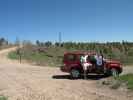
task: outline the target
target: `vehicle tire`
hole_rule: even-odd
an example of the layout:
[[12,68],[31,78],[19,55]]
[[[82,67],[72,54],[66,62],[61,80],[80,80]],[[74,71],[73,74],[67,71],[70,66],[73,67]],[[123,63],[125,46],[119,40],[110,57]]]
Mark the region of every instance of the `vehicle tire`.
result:
[[72,69],[70,75],[71,73],[71,78],[74,79],[78,79],[80,76],[80,71],[77,69]]
[[104,71],[104,76],[107,77],[111,76],[111,74],[109,70],[109,68],[108,70],[105,66]]
[[111,75],[116,78],[117,77],[119,76],[119,73],[117,69],[116,68],[112,68],[111,71]]
[[105,75],[103,76],[108,77],[112,75],[108,72],[103,74]]

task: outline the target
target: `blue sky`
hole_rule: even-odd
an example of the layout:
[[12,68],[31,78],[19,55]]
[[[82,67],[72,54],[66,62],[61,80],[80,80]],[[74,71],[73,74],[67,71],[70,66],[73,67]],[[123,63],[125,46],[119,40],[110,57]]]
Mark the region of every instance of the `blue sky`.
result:
[[62,40],[65,41],[84,41],[82,42],[91,41],[97,41],[101,42],[110,41],[119,41],[124,40],[133,41],[133,0],[0,0],[0,37],[4,37],[9,40],[14,42],[17,36],[20,40],[29,40],[33,41],[37,40],[46,41],[50,40],[51,41],[58,41],[58,33],[61,32],[62,34]]

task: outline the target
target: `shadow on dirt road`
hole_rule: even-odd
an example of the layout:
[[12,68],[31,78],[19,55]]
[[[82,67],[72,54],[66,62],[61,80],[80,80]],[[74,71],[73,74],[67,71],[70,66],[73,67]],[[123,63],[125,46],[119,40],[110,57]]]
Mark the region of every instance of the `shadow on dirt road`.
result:
[[[87,79],[90,80],[99,80],[107,77],[108,76],[102,75],[90,74],[92,75],[87,75]],[[67,79],[72,80],[71,76],[69,75],[55,75],[51,77],[54,79]],[[84,77],[82,76],[79,78],[77,79],[84,79]]]

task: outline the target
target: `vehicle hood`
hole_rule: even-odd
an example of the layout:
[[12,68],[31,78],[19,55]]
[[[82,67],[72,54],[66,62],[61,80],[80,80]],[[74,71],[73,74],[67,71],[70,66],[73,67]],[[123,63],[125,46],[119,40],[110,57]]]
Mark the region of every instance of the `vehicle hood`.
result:
[[116,64],[120,64],[120,61],[112,60],[106,60],[106,63]]

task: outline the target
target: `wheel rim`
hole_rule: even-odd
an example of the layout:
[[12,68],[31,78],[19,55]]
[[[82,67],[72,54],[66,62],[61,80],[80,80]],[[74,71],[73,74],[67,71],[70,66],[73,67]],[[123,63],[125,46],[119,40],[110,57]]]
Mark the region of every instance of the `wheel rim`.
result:
[[79,77],[79,73],[80,74],[78,70],[72,70],[71,75],[72,73],[72,77],[77,78]]

